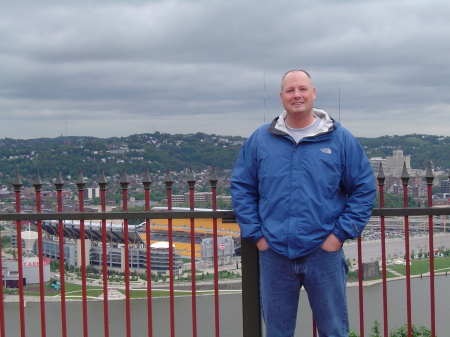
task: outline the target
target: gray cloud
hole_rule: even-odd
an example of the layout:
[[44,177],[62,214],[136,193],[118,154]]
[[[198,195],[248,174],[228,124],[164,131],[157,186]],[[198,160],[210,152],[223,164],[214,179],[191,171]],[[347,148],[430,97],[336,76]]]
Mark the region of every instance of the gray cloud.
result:
[[374,137],[389,134],[421,133],[450,135],[450,127],[445,122],[450,111],[449,86],[450,22],[450,4],[440,1],[327,1],[301,2],[288,0],[276,1],[126,1],[105,0],[64,3],[57,1],[40,1],[0,2],[0,137],[29,138],[60,135],[66,132],[70,135],[117,136],[156,131],[175,133],[199,132],[247,136],[259,125],[270,120],[281,112],[278,94],[281,76],[289,69],[300,68],[308,70],[312,74],[318,93],[316,106],[325,109],[358,136]]

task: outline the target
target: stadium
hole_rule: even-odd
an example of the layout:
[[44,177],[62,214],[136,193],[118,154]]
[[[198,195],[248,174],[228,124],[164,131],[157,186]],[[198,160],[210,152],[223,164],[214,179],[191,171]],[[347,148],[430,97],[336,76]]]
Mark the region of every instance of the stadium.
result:
[[[170,222],[166,219],[150,219],[151,270],[153,274],[169,275],[169,240],[168,231]],[[191,219],[172,219],[172,237],[174,257],[174,270],[176,274],[183,270],[190,270],[191,246]],[[213,228],[213,218],[200,218],[194,220],[194,246],[197,268],[206,268],[213,264],[214,253]],[[108,269],[125,272],[125,249],[124,224],[120,221],[108,221],[104,225],[106,230],[107,264]],[[235,256],[240,254],[240,233],[238,224],[223,222],[222,219],[217,219],[217,228],[218,240],[216,249],[221,264],[233,264]],[[146,247],[147,239],[145,221],[135,225],[128,224],[129,267],[137,273],[147,273]],[[84,220],[86,264],[99,269],[103,266],[102,251],[102,222],[98,220],[94,221]],[[75,267],[82,266],[80,221],[62,221],[65,263]],[[43,255],[51,259],[59,259],[59,223],[55,220],[41,222],[44,231],[43,240]],[[37,252],[37,242],[33,250]],[[156,212],[164,208],[155,208]],[[178,208],[173,211],[181,210],[187,209]]]

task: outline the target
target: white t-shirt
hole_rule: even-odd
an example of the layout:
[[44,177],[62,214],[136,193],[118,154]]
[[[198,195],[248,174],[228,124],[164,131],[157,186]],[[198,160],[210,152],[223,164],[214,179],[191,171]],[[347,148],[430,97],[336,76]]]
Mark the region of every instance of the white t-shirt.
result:
[[314,131],[317,127],[321,119],[315,118],[314,122],[308,126],[303,128],[291,128],[286,122],[286,126],[289,132],[294,139],[297,144],[301,139],[305,137]]

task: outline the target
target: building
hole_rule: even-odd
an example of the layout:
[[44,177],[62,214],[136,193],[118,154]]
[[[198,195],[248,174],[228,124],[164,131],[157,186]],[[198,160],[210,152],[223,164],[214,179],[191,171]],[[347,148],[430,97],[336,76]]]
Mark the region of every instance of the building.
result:
[[371,262],[367,262],[362,264],[363,274],[363,280],[367,280],[375,278],[378,278],[380,275],[379,261],[375,261]]
[[87,199],[91,199],[96,197],[100,197],[100,188],[98,187],[94,188],[86,188],[84,191],[84,198]]
[[[199,203],[208,203],[206,202],[212,203],[212,192],[195,192],[194,195],[194,202]],[[176,206],[180,204],[186,204],[190,203],[190,193],[186,193],[182,195],[172,195],[172,203],[175,207]],[[225,202],[231,204],[231,196],[217,196],[217,200],[220,199]],[[167,199],[166,202],[167,204]]]
[[385,174],[386,175],[387,170],[386,163],[386,159],[385,159],[381,157],[373,157],[369,159],[372,169],[376,177],[377,175],[379,170],[380,164],[381,163],[383,171]]
[[[106,222],[107,268],[124,273],[128,262],[129,269],[137,273],[147,273],[147,257],[145,223],[128,226],[128,261],[126,260],[123,223]],[[91,266],[97,269],[101,269],[103,264],[102,224],[94,221],[85,221],[85,262],[82,261],[80,231],[80,223],[75,221],[63,221],[64,262],[77,268],[82,265]],[[151,232],[150,261],[152,273],[166,276],[170,275],[169,246],[166,219],[152,219],[151,224]],[[179,275],[183,269],[190,270],[190,263],[183,265],[182,257],[190,259],[191,255],[191,241],[189,219],[173,219],[173,270],[175,275]],[[203,243],[205,239],[212,243],[212,219],[196,219],[196,232],[194,240],[196,262],[208,264],[213,261],[213,247],[209,244],[207,248]],[[239,238],[239,230],[237,224],[222,223],[219,218],[220,233],[217,250],[222,263],[232,263],[237,249],[235,239]],[[43,221],[42,226],[44,230],[43,241],[43,254],[46,259],[60,260],[60,249],[59,226],[58,221]],[[16,246],[18,241],[13,233],[11,240],[11,245]],[[33,242],[32,251],[37,253],[37,242]]]
[[449,194],[450,192],[450,180],[442,180],[440,181],[441,193],[442,193],[445,194],[443,193]]
[[403,170],[404,164],[406,164],[406,168],[409,175],[411,175],[411,170],[410,161],[411,157],[410,155],[404,156],[403,154],[403,150],[394,150],[392,156],[387,156],[386,159],[386,170],[385,175],[388,176],[397,177],[401,177]]
[[[23,277],[23,285],[38,284],[40,283],[39,274],[39,269],[40,263],[39,259],[34,252],[36,245],[36,241],[38,237],[38,233],[34,231],[29,230],[21,232],[22,241],[25,252],[22,257]],[[18,288],[19,284],[18,259],[7,259],[2,261],[2,273],[3,285],[7,288]],[[46,257],[42,259],[44,267],[43,268],[44,273],[43,277],[45,283],[50,280],[50,258]]]

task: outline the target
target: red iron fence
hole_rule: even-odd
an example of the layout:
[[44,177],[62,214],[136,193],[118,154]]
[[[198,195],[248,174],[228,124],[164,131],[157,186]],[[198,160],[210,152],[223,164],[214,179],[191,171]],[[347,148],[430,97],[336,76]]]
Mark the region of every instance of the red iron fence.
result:
[[[185,231],[189,240],[189,259],[191,271],[190,291],[191,309],[182,315],[190,315],[191,336],[200,336],[198,329],[203,317],[198,317],[198,285],[195,277],[198,259],[196,242],[198,223],[202,219],[212,219],[211,237],[213,250],[212,255],[214,309],[214,336],[219,337],[228,328],[221,324],[219,268],[220,259],[219,252],[224,243],[218,240],[222,234],[218,223],[233,222],[235,218],[233,211],[217,210],[217,189],[218,179],[213,167],[209,180],[212,196],[212,210],[206,212],[195,209],[194,202],[195,177],[191,169],[188,178],[190,206],[188,210],[175,211],[171,205],[173,180],[168,169],[164,182],[168,201],[167,210],[156,212],[150,209],[151,180],[148,171],[143,174],[142,181],[145,197],[145,212],[127,212],[129,182],[125,169],[120,179],[123,208],[122,212],[106,212],[106,188],[108,183],[102,171],[97,182],[100,190],[101,213],[84,212],[84,198],[85,182],[81,172],[76,182],[78,191],[79,213],[63,213],[63,192],[64,182],[59,171],[54,182],[56,194],[56,213],[42,213],[41,189],[43,184],[38,172],[33,183],[35,193],[36,211],[32,213],[21,213],[22,182],[17,172],[13,183],[16,213],[0,214],[0,221],[11,221],[16,226],[18,306],[18,330],[14,335],[27,336],[50,336],[48,325],[50,319],[46,313],[46,299],[48,252],[44,251],[44,234],[53,229],[53,240],[57,241],[58,251],[54,253],[60,261],[58,273],[60,292],[60,336],[69,336],[67,322],[73,319],[67,311],[68,282],[66,265],[72,257],[65,247],[69,227],[67,222],[77,223],[78,243],[77,258],[81,281],[81,295],[82,317],[78,324],[77,336],[94,335],[90,332],[89,285],[88,276],[89,248],[96,232],[96,240],[101,247],[101,274],[103,298],[102,321],[94,323],[103,325],[102,336],[113,336],[115,332],[110,330],[111,324],[109,298],[109,291],[113,287],[108,278],[108,272],[112,264],[110,243],[113,236],[117,236],[123,250],[122,261],[130,261],[131,246],[135,244],[135,233],[130,231],[129,222],[136,219],[144,219],[141,236],[144,254],[141,265],[147,277],[145,297],[147,302],[145,321],[136,322],[133,318],[131,306],[131,281],[133,265],[128,262],[123,264],[124,280],[124,300],[125,304],[124,323],[126,337],[132,337],[136,324],[145,325],[146,335],[154,337],[154,299],[151,279],[152,271],[152,219],[167,219],[167,250],[165,256],[168,260],[169,300],[169,336],[177,337],[176,295],[177,257],[174,246],[174,221],[178,219],[190,219]],[[428,315],[432,336],[436,336],[436,325],[444,322],[436,322],[434,250],[435,250],[433,217],[450,215],[450,207],[432,208],[433,173],[429,165],[425,178],[427,183],[427,207],[408,208],[408,175],[405,168],[402,177],[404,208],[384,208],[384,174],[381,168],[377,176],[379,191],[380,208],[374,209],[373,217],[380,220],[380,235],[382,298],[382,336],[389,336],[389,319],[393,313],[389,311],[388,298],[388,285],[385,219],[393,216],[402,217],[404,224],[404,235],[406,274],[405,281],[406,301],[405,306],[408,330],[408,336],[412,336],[413,321],[412,317],[409,218],[413,216],[425,216],[427,220],[429,259],[430,308],[424,314]],[[242,275],[242,337],[261,337],[263,333],[259,301],[258,251],[251,242],[236,240],[235,244],[240,244]],[[29,249],[23,252],[23,244],[28,238],[23,236],[23,224],[31,222],[37,235],[37,263],[39,302],[39,319],[31,328],[26,322],[26,286],[24,282],[24,261]],[[364,337],[368,328],[363,324],[366,312],[363,273],[358,272],[359,294],[359,336]],[[8,336],[8,325],[12,323],[5,320],[5,287],[0,288],[0,336]],[[358,270],[363,271],[364,246],[361,238],[357,240]],[[109,222],[116,219],[123,221],[120,235],[113,231]],[[1,259],[2,281],[5,285],[11,275],[6,275],[5,260]],[[93,231],[91,222],[97,220],[100,224],[98,231]],[[312,336],[318,336],[313,327]]]

